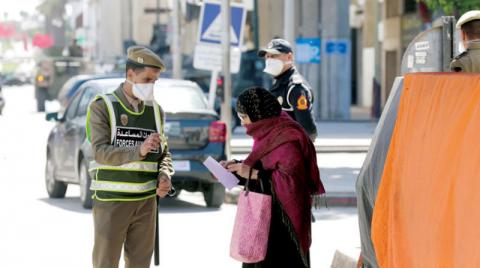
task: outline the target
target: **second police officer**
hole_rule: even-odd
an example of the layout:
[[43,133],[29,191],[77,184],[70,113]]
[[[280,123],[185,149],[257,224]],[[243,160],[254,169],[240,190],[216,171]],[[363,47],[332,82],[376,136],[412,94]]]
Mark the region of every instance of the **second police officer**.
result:
[[313,115],[313,94],[310,86],[300,74],[293,64],[293,51],[289,42],[282,39],[274,39],[269,42],[267,46],[258,52],[259,57],[265,58],[266,64],[264,71],[274,77],[275,81],[270,90],[282,106],[282,110],[286,112],[296,121],[301,124],[313,142],[317,136],[317,131]]

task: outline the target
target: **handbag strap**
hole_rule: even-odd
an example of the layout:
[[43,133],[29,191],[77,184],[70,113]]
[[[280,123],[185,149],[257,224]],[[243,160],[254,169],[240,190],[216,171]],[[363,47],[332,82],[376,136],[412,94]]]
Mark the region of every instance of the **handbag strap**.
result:
[[247,196],[249,192],[249,183],[251,179],[252,174],[252,170],[254,169],[250,168],[249,173],[249,175],[245,184],[245,189],[244,187],[245,192],[245,196]]

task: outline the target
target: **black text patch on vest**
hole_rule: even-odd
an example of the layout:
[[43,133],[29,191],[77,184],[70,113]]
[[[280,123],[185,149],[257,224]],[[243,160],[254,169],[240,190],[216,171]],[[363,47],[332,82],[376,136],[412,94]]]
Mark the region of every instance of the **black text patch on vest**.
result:
[[[155,131],[147,129],[136,128],[128,127],[117,127],[114,142],[114,146],[119,147],[133,147],[140,146],[146,139],[149,135],[155,133]],[[154,153],[159,153],[159,149],[150,152]]]

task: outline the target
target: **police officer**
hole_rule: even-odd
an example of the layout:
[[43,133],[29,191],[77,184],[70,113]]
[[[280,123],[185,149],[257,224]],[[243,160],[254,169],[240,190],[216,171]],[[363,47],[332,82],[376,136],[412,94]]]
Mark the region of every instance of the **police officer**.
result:
[[265,72],[273,76],[275,81],[270,90],[276,97],[282,107],[283,111],[285,111],[296,121],[302,125],[310,137],[313,142],[317,135],[316,125],[313,116],[313,96],[311,88],[297,70],[293,64],[293,52],[289,42],[282,39],[273,39],[268,44],[266,48],[261,49],[258,53],[259,57],[265,58],[266,62]]
[[171,157],[163,133],[164,113],[159,105],[153,101],[153,85],[165,68],[161,59],[149,49],[138,46],[128,48],[128,59],[126,65],[126,80],[111,94],[99,95],[90,105],[87,117],[87,136],[91,143],[95,162],[89,167],[96,172],[90,188],[94,191],[93,200],[94,235],[93,268],[118,268],[122,247],[124,248],[125,268],[149,268],[154,247],[155,229],[155,218],[157,214],[156,196],[165,197],[172,188],[170,179],[174,172]]
[[474,11],[469,11],[462,15],[458,21],[456,27],[461,29],[461,41],[466,51],[465,51],[456,57],[454,59],[451,63],[450,67],[453,72],[480,72],[480,10],[472,10]]

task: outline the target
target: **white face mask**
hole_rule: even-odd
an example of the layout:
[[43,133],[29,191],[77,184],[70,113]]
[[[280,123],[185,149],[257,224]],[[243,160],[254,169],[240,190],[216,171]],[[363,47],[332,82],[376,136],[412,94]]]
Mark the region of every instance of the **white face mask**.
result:
[[264,72],[265,72],[275,77],[281,74],[284,68],[285,64],[288,64],[292,62],[282,62],[284,61],[277,59],[269,58],[267,59],[266,60],[266,66],[264,70]]
[[154,99],[154,90],[153,92],[154,87],[154,83],[134,83],[128,80],[125,81],[129,83],[132,85],[132,92],[135,97],[143,101],[149,101]]

